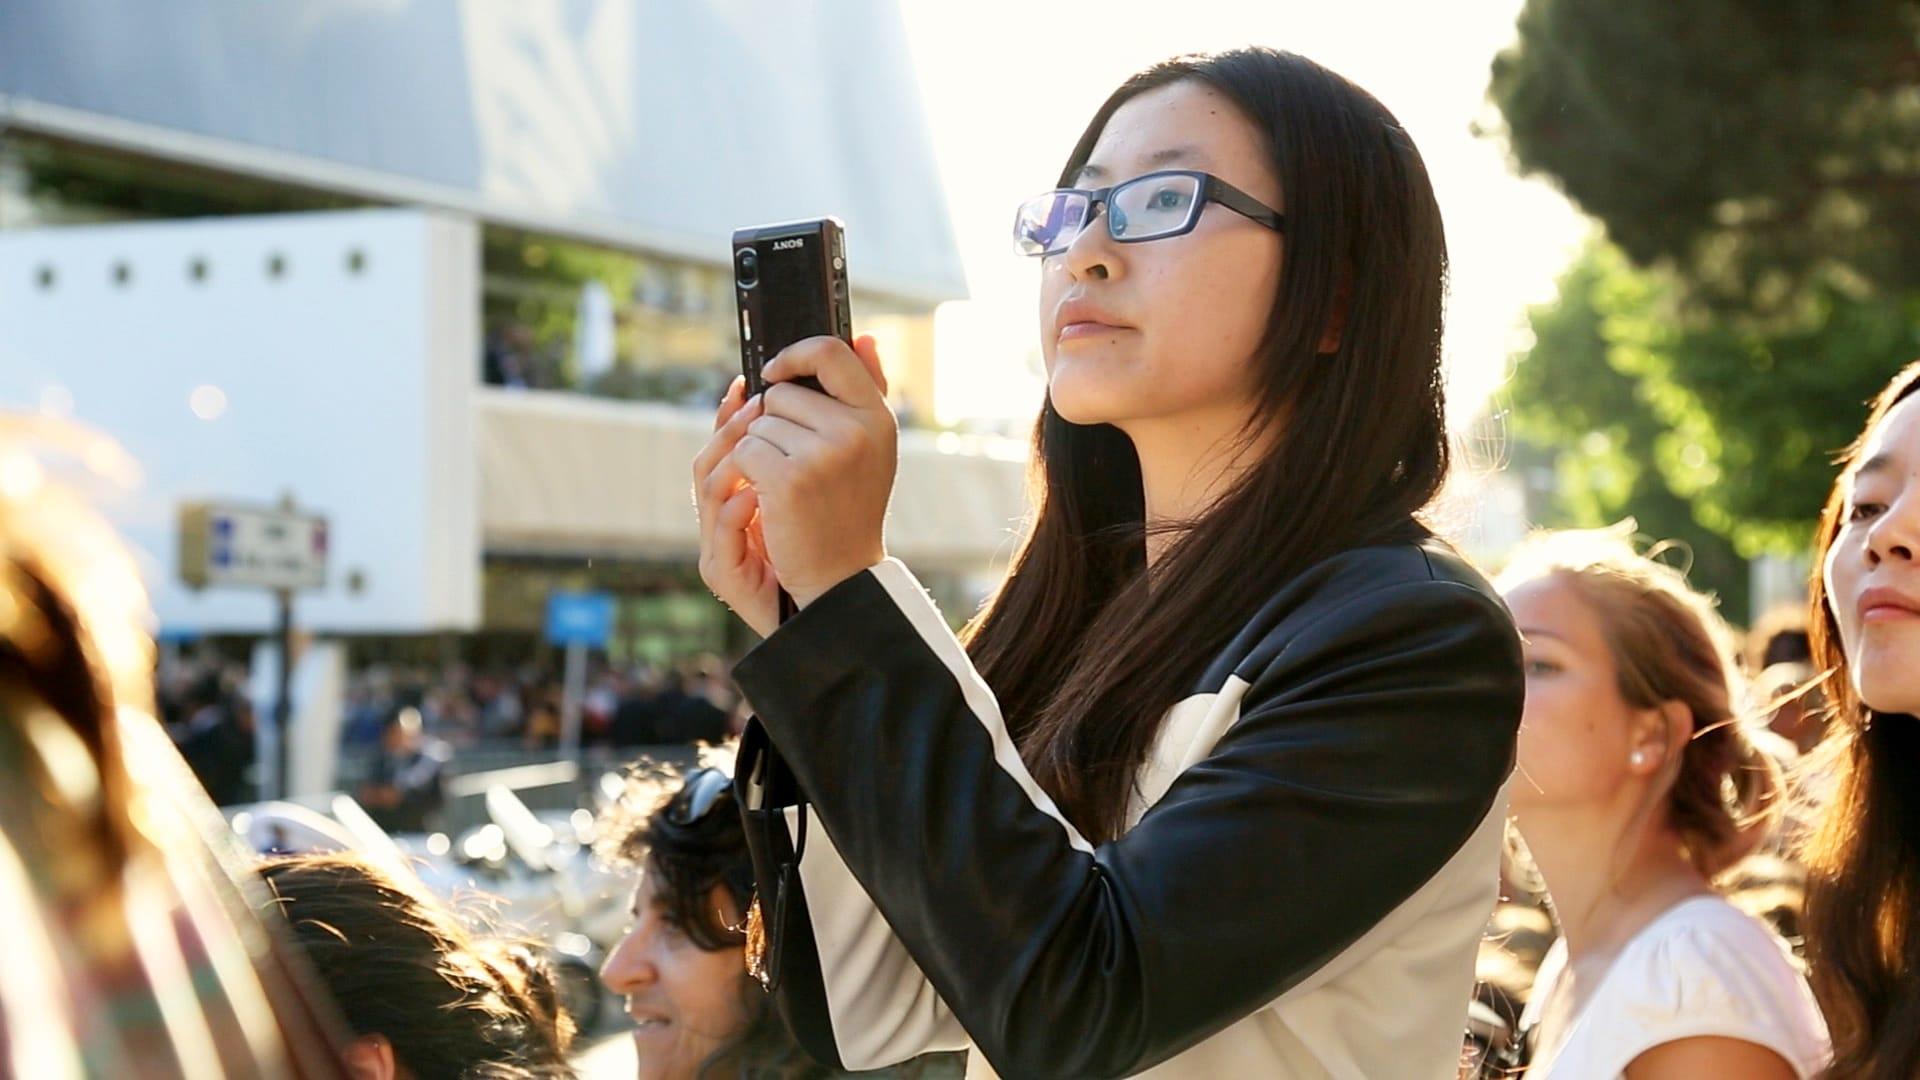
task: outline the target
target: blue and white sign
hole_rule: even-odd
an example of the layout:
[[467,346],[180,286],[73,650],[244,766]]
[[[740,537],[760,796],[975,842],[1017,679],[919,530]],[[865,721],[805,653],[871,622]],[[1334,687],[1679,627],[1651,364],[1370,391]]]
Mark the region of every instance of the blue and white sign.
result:
[[550,595],[547,608],[546,637],[549,643],[557,645],[581,645],[598,648],[605,648],[612,635],[614,619],[614,599],[611,594],[600,592],[561,592]]
[[181,505],[179,519],[180,578],[192,588],[237,587],[307,591],[322,589],[326,585],[330,539],[326,517],[268,506],[239,503],[192,502]]

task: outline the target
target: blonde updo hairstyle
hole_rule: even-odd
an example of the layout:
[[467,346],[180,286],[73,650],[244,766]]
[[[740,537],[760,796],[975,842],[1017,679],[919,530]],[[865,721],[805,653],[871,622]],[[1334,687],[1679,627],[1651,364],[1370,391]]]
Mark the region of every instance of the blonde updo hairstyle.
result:
[[1660,560],[1661,546],[1642,554],[1633,543],[1634,523],[1630,520],[1607,529],[1539,533],[1524,542],[1499,580],[1502,592],[1533,580],[1548,579],[1564,586],[1596,615],[1615,668],[1618,693],[1632,709],[1650,709],[1678,701],[1690,710],[1694,728],[1682,754],[1666,762],[1646,811],[1650,814],[1664,809],[1668,823],[1681,837],[1690,861],[1709,878],[1717,877],[1758,848],[1778,825],[1783,784],[1780,767],[1750,739],[1733,703],[1741,699],[1734,636],[1715,609],[1714,599],[1691,588],[1682,571]]

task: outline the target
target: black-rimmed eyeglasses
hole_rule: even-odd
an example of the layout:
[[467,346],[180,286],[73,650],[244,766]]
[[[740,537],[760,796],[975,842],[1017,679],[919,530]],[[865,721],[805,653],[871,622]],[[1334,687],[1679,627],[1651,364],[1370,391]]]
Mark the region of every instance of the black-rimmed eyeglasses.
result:
[[1198,171],[1175,170],[1148,173],[1104,189],[1060,189],[1031,198],[1018,209],[1014,230],[1017,251],[1030,256],[1046,256],[1064,251],[1090,222],[1100,208],[1104,207],[1108,234],[1117,243],[1137,243],[1185,235],[1195,227],[1205,206],[1216,202],[1274,231],[1284,233],[1284,216],[1212,174]]

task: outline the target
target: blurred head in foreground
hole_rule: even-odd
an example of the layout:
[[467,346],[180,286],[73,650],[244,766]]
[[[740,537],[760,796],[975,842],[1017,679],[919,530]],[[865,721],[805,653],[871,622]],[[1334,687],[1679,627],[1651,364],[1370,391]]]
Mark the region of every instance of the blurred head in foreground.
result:
[[231,835],[152,714],[153,656],[144,589],[115,533],[60,476],[127,486],[136,471],[110,441],[67,424],[0,413],[0,907],[7,929],[0,974],[0,1074],[30,1077],[342,1076],[327,1002],[306,992],[286,951],[254,917],[238,885],[240,856]]

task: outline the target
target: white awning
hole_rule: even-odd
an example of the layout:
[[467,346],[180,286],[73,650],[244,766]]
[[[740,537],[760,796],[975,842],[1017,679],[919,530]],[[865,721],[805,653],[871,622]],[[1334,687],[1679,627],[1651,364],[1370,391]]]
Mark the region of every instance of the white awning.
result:
[[[483,547],[490,553],[697,559],[699,534],[691,493],[691,460],[711,435],[711,420],[697,411],[650,403],[614,402],[565,394],[489,389],[477,393],[477,431]],[[913,566],[975,573],[1010,555],[1026,511],[1025,462],[1004,440],[991,444],[970,443],[957,436],[903,431],[900,468],[887,529],[889,551]]]

